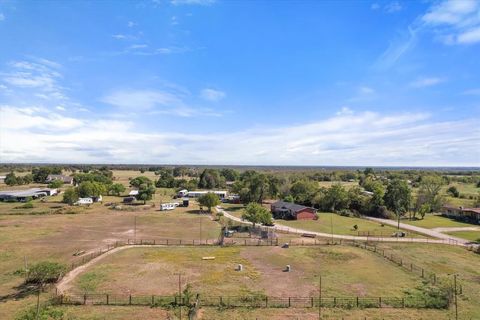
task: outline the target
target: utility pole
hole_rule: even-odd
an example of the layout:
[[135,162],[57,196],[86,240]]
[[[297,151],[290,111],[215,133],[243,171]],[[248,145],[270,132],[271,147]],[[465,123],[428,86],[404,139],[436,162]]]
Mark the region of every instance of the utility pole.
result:
[[333,243],[333,214],[330,215],[331,219],[330,218],[331,222],[330,220],[331,223],[331,231],[332,245]]
[[24,256],[24,262],[25,278],[25,282],[27,282],[28,278],[28,270],[27,259],[25,255]]
[[458,320],[458,311],[457,294],[457,276],[458,275],[454,274],[454,294],[455,310],[455,319]]
[[178,275],[178,286],[179,304],[179,316],[180,320],[182,319],[182,300],[181,283],[181,273],[177,273],[174,275]]
[[318,319],[320,320],[321,318],[321,308],[322,292],[322,277],[323,276],[319,275],[319,297],[318,314]]
[[39,318],[39,314],[40,300],[40,296],[41,284],[39,288],[38,287],[37,298],[36,313],[35,320],[38,320]]
[[137,226],[136,219],[136,214],[134,217],[134,245],[136,241],[136,224]]

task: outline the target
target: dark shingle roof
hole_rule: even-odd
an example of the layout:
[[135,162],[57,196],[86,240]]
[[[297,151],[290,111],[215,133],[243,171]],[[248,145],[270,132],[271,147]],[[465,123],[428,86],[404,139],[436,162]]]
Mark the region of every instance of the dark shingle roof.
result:
[[283,208],[296,212],[309,208],[305,206],[293,203],[282,201],[278,201],[272,204],[275,208]]

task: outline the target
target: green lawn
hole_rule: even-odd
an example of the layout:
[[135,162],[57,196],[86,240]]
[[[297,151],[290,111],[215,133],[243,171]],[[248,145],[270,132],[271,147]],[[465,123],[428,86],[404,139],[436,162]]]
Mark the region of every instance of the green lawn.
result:
[[447,232],[447,234],[457,237],[480,243],[480,231],[458,231],[454,232]]
[[402,223],[412,225],[429,229],[443,227],[469,227],[476,226],[471,224],[454,220],[443,216],[430,214],[425,216],[425,218],[420,220],[402,220]]
[[[347,217],[336,214],[321,212],[318,220],[275,220],[275,223],[291,227],[303,229],[311,231],[327,233],[331,233],[333,228],[333,233],[343,235],[359,235],[359,232],[363,234],[368,232],[370,235],[381,236],[390,236],[398,230],[395,227],[387,225],[382,226],[381,224],[361,218],[351,217]],[[406,231],[408,236],[413,237],[421,237],[421,235]],[[355,225],[359,226],[357,230],[352,227]]]

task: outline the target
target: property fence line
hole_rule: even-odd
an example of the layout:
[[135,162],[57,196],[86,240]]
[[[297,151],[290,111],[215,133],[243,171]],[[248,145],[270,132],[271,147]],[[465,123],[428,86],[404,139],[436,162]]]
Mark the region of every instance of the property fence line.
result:
[[[358,296],[338,297],[322,297],[321,299],[312,296],[306,297],[283,297],[261,296],[206,296],[198,295],[198,305],[206,307],[235,307],[258,308],[344,308],[348,309],[357,308],[409,308],[446,309],[450,306],[448,300],[441,304],[430,305],[428,301],[424,299],[409,297],[362,297]],[[195,300],[175,295],[164,296],[162,295],[136,295],[101,293],[87,293],[83,294],[54,295],[53,303],[61,305],[100,305],[123,306],[138,306],[169,307],[188,306]]]

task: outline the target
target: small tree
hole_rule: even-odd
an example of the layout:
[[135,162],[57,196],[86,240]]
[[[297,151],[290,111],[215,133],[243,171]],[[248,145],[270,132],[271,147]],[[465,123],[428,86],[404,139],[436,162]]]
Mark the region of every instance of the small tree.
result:
[[108,189],[108,193],[111,195],[115,195],[118,196],[122,193],[125,192],[126,189],[123,184],[117,183],[113,183],[115,184],[111,184]]
[[388,209],[392,210],[397,215],[398,221],[398,230],[400,227],[400,216],[404,214],[409,210],[411,201],[411,191],[406,181],[397,179],[390,182],[387,188],[384,198],[385,203]]
[[4,183],[10,186],[15,185],[18,183],[16,175],[15,176],[14,172],[11,172],[7,174],[4,180]]
[[143,200],[145,205],[147,200],[151,200],[156,191],[155,187],[151,184],[144,183],[139,186],[138,195],[138,199]]
[[49,188],[58,188],[62,187],[64,183],[62,182],[64,181],[59,180],[55,180],[51,182],[48,185]]
[[36,284],[42,286],[48,283],[54,283],[65,273],[67,269],[65,265],[55,262],[43,261],[30,265],[30,269],[26,270],[22,269],[17,271],[16,274],[24,274],[26,271],[26,283]]
[[448,188],[447,193],[456,198],[457,198],[461,195],[460,194],[458,190],[455,186],[452,186]]
[[245,211],[242,215],[242,218],[248,221],[252,222],[253,226],[258,223],[267,224],[267,225],[272,224],[272,216],[271,212],[261,205],[257,203],[253,202],[251,203],[250,203],[246,206]]
[[79,196],[77,188],[71,187],[69,187],[64,193],[62,202],[72,205],[79,199]]
[[208,208],[208,212],[212,213],[211,212],[211,208],[216,206],[220,204],[220,201],[217,195],[213,193],[209,192],[210,193],[207,193],[198,198],[198,201],[201,206],[205,206]]

